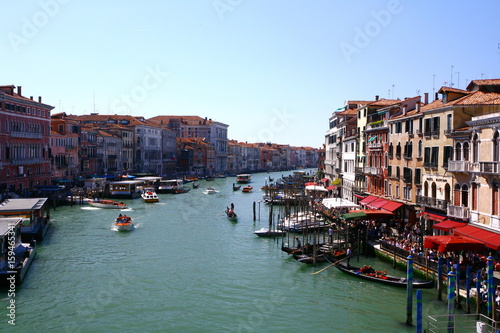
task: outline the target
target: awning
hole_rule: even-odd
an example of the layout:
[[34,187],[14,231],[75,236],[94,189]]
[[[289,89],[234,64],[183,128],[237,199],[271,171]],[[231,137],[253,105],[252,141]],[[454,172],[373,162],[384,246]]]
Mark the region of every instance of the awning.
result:
[[369,207],[371,209],[378,209],[385,205],[385,204],[389,203],[389,201],[385,199],[379,198],[378,199],[368,204],[367,207]]
[[325,188],[330,191],[335,189],[338,187],[336,186],[329,186]]
[[389,201],[380,208],[383,210],[387,210],[385,211],[393,212],[402,206],[404,204],[397,202],[393,201]]
[[318,183],[314,182],[308,182],[303,185],[305,186],[311,186],[318,185]]
[[435,224],[434,224],[433,228],[436,229],[445,231],[449,231],[451,229],[465,226],[467,224],[465,223],[456,222],[448,220],[443,220],[445,221]]
[[424,211],[425,212],[421,213],[421,216],[423,216],[431,220],[437,221],[439,222],[443,222],[448,217],[440,215]]
[[345,220],[359,219],[363,219],[367,218],[367,214],[362,211],[357,211],[357,212],[342,214],[341,217]]
[[477,240],[466,236],[450,235],[444,236],[428,236],[424,237],[424,248],[428,248],[437,250],[441,253],[453,251],[460,251],[464,250],[475,251],[480,251],[484,250],[485,244]]
[[358,204],[365,205],[372,202],[373,201],[380,198],[377,198],[379,197],[369,195],[359,202],[360,203]]
[[370,142],[376,139],[378,137],[374,136],[370,138],[369,137],[368,142]]
[[462,235],[470,237],[483,242],[487,247],[497,250],[500,246],[500,234],[469,225],[467,225],[462,227],[454,229],[453,232],[456,235]]
[[327,182],[330,180],[328,178],[325,178],[321,179],[321,182]]
[[321,191],[325,192],[328,190],[325,187],[317,185],[309,185],[305,187],[306,190],[311,191]]

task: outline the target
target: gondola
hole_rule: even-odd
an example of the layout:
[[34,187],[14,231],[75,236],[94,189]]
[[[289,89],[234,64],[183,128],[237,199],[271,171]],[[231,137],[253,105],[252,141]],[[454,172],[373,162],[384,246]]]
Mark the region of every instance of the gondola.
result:
[[314,255],[314,254],[307,253],[309,254],[301,254],[293,253],[293,258],[302,263],[309,264],[314,264],[324,262],[328,261],[327,260],[324,254],[320,253],[315,256]]
[[[364,266],[363,268],[355,267],[338,261],[335,265],[339,270],[347,274],[364,279],[381,283],[398,287],[407,287],[408,281],[405,277],[398,277],[387,275],[385,271],[376,271],[368,266]],[[434,285],[434,280],[425,281],[413,280],[413,288],[420,289],[432,288]]]
[[240,190],[241,186],[242,185],[238,185],[238,186],[233,183],[233,191],[235,191]]

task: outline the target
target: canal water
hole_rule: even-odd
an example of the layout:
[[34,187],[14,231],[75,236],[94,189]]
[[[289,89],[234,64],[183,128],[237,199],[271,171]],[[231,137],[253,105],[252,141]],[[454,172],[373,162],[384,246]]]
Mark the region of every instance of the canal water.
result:
[[[268,177],[278,178],[291,172],[252,174],[253,193],[233,192],[234,177],[216,179],[212,182],[200,181],[200,187],[183,194],[159,194],[161,202],[154,204],[143,203],[142,199],[124,200],[130,207],[124,213],[135,219],[136,229],[130,232],[113,231],[113,222],[120,211],[83,206],[61,207],[51,211],[52,226],[45,240],[38,247],[37,256],[24,282],[10,298],[6,292],[0,293],[0,331],[25,332],[302,332],[415,332],[415,327],[406,326],[406,290],[361,281],[346,275],[331,267],[316,275],[311,275],[328,264],[314,266],[299,263],[280,249],[281,239],[259,238],[252,232],[268,224],[268,206],[260,202],[263,193],[260,188]],[[435,290],[424,290],[424,315],[446,313],[446,303],[438,300]],[[360,264],[369,263],[378,269],[386,269],[388,273],[404,276],[406,272],[393,270],[391,265],[372,258],[360,257]],[[239,219],[235,224],[226,218],[224,211],[233,202]],[[15,326],[10,325],[7,306],[15,299]],[[204,194],[207,186],[215,187],[217,194]],[[255,201],[257,220],[253,220],[252,206]],[[414,307],[414,324],[417,311]]]

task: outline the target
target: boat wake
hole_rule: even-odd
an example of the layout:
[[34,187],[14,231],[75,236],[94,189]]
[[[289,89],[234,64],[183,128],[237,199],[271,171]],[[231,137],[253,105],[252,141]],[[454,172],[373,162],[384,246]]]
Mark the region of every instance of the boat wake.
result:
[[85,207],[81,207],[82,210],[100,210],[101,208],[89,206]]

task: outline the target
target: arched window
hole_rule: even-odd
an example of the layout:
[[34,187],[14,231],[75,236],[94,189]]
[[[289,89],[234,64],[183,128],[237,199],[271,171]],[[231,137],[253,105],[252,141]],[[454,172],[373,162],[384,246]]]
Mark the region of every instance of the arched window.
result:
[[457,161],[461,161],[462,159],[462,144],[459,142],[457,142],[455,146],[455,160]]
[[408,157],[411,158],[412,158],[413,144],[414,143],[410,141],[409,146]]
[[461,188],[460,184],[457,183],[456,185],[455,183],[453,195],[454,197],[454,206],[460,206],[460,198],[461,200],[460,192]]
[[468,142],[464,142],[463,145],[463,160],[465,161],[469,161],[469,148],[470,150],[469,144]]
[[418,155],[417,157],[421,158],[422,156],[423,149],[423,145],[422,140],[419,140],[418,145]]
[[436,198],[437,192],[437,187],[435,182],[433,182],[431,186],[431,196],[432,198]]
[[426,180],[424,183],[424,197],[428,197],[428,183]]
[[469,194],[468,189],[468,185],[465,184],[462,186],[461,201],[462,206],[467,207],[468,207],[468,196]]
[[398,141],[398,144],[396,148],[396,158],[400,158],[401,156],[401,145]]
[[448,203],[450,203],[451,195],[451,188],[449,184],[447,183],[444,187],[444,192],[445,190],[444,197],[445,201]]
[[499,160],[499,135],[498,131],[495,131],[493,138],[493,145],[492,160],[498,162]]
[[479,154],[478,149],[479,151],[479,142],[477,133],[476,132],[473,136],[472,145],[472,162],[476,162],[475,163],[479,162],[478,158]]

